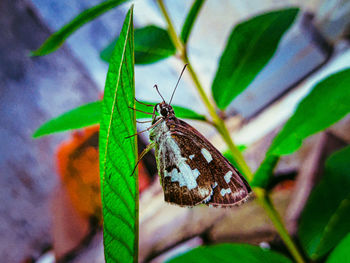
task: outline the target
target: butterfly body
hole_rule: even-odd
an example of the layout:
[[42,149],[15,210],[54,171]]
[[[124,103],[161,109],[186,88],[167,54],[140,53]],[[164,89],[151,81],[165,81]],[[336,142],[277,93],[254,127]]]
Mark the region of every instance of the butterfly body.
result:
[[230,162],[202,135],[194,128],[185,122],[175,117],[175,113],[169,104],[162,102],[155,106],[154,111],[160,113],[160,116],[154,115],[150,132],[150,140],[155,146],[155,152],[158,170],[164,192],[166,202],[182,206],[189,206],[189,207],[203,203],[208,205],[225,207],[230,206],[237,205],[247,200],[251,191],[250,187],[244,178]]

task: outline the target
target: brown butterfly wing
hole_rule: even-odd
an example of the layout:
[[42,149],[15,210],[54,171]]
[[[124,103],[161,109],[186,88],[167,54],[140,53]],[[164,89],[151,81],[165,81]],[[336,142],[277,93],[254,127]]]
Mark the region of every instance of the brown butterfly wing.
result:
[[239,204],[247,199],[251,190],[250,186],[245,179],[238,171],[209,141],[194,128],[182,120],[176,118],[173,120],[166,121],[172,136],[179,146],[181,150],[181,153],[187,160],[192,169],[198,169],[200,173],[197,179],[198,185],[206,185],[210,183],[212,189],[212,193],[210,197],[206,197],[203,202],[209,205],[218,206],[231,206]]

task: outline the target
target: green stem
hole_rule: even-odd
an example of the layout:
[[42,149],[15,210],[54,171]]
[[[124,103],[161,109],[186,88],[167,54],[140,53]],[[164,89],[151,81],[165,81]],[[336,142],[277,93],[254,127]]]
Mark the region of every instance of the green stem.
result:
[[255,192],[257,196],[258,201],[264,209],[267,214],[274,225],[277,231],[290,252],[296,262],[300,263],[304,263],[305,262],[303,258],[298,249],[294,243],[287,230],[278,212],[275,208],[270,199],[263,189],[255,189]]
[[[157,0],[159,6],[168,26],[168,31],[171,39],[178,51],[183,62],[188,64],[188,70],[201,98],[207,109],[213,121],[214,125],[219,132],[232,153],[235,160],[239,167],[241,172],[246,176],[249,182],[253,179],[253,175],[242,154],[234,143],[232,139],[225,123],[217,114],[215,104],[213,100],[207,96],[188,58],[185,46],[183,44],[177,34],[162,0]],[[259,188],[254,188],[253,191],[254,191],[259,202],[268,215],[285,244],[288,249],[297,263],[305,263],[301,255],[289,234],[285,227],[281,218],[277,211],[263,189]]]

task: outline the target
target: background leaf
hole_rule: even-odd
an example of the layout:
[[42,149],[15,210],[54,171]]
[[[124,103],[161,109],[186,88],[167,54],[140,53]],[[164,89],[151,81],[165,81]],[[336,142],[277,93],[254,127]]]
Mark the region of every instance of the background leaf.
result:
[[258,187],[262,188],[267,189],[270,183],[273,176],[273,171],[277,164],[280,158],[279,156],[273,155],[267,155],[266,157],[260,165],[255,174],[251,183],[252,188],[253,187]]
[[[144,27],[135,30],[135,64],[146,64],[153,63],[166,58],[175,54],[176,50],[171,40],[167,31],[154,25]],[[108,62],[112,53],[114,47],[117,40],[115,40],[105,48],[100,54],[101,59]]]
[[[190,109],[186,108],[180,106],[172,105],[174,111],[177,118],[182,118],[189,119],[206,121],[206,117]],[[149,112],[153,112],[153,108],[151,107],[146,106],[139,103],[136,103],[136,108],[143,111]],[[137,112],[136,115],[137,118],[150,118],[153,116],[145,114],[141,112]],[[152,102],[140,101],[146,104],[156,105],[159,102]]]
[[227,262],[228,263],[265,263],[289,263],[293,262],[281,254],[271,251],[263,249],[259,247],[245,244],[220,244],[218,245],[206,246],[202,246],[194,249],[184,254],[174,258],[168,261],[170,263],[182,263],[186,262],[197,263],[207,263],[218,262],[223,263]]
[[36,138],[57,132],[65,131],[69,130],[82,128],[88,126],[99,123],[101,116],[101,102],[99,101],[83,105],[48,121],[41,126],[34,132],[33,137]]
[[135,91],[134,87],[133,26],[133,12],[131,7],[125,19],[119,38],[112,56],[108,71],[102,107],[102,117],[100,125],[99,150],[100,152],[100,171],[102,191],[104,249],[106,262],[137,262],[138,250],[138,186],[137,175],[131,176],[136,163],[137,153],[136,136],[125,140],[124,138],[137,132],[135,122],[136,118],[135,113],[128,108],[134,106],[134,96]]
[[303,140],[309,136],[325,129],[341,119],[350,111],[350,69],[346,69],[330,76],[318,83],[308,95],[301,101],[292,117],[288,121],[273,141],[269,151],[271,154],[282,155],[290,154],[297,150],[301,145]]
[[[227,151],[222,152],[223,156],[237,169],[239,169],[239,166],[235,160],[233,156],[231,151],[229,150],[225,150]],[[237,145],[237,148],[243,153],[247,147],[246,145]],[[242,174],[244,177],[243,173]]]
[[31,52],[31,55],[37,56],[41,56],[46,55],[55,51],[61,46],[68,37],[85,24],[91,21],[113,8],[128,0],[107,0],[97,5],[85,10],[77,16],[72,20],[66,24],[58,31],[54,33],[44,42],[40,48],[36,50]]
[[204,2],[204,0],[195,0],[187,16],[183,26],[182,29],[180,37],[184,44],[186,44],[188,40],[189,36],[195,21]]
[[[69,130],[82,128],[91,125],[100,123],[102,110],[101,105],[101,101],[97,101],[92,103],[86,104],[65,113],[57,117],[50,120],[42,125],[34,132],[33,137],[36,138],[50,134]],[[173,105],[174,110],[178,118],[184,118],[189,119],[206,121],[206,117],[191,110],[180,106]],[[150,112],[154,110],[149,107],[137,103],[136,108],[143,111]],[[136,112],[136,119],[147,118],[151,118],[151,115],[146,114],[141,112]],[[157,103],[142,101],[143,103],[155,105]]]
[[350,145],[332,155],[326,162],[326,172],[319,183],[312,192],[300,219],[299,230],[298,234],[302,245],[309,256],[313,259],[319,258],[331,250],[350,230],[350,152]]
[[265,160],[262,163],[262,167],[259,168],[254,177],[252,185],[258,187],[267,187],[272,175],[272,170],[277,163],[271,161],[278,156],[290,154],[297,150],[301,145],[303,140],[309,136],[325,129],[344,117],[350,110],[350,93],[349,89],[350,83],[350,69],[346,69],[328,77],[316,84],[312,90],[299,104],[295,112],[275,138],[266,154]]
[[225,49],[221,57],[218,69],[212,85],[212,93],[218,107],[223,110],[230,104],[232,100],[244,90],[254,79],[271,58],[276,50],[280,39],[293,22],[298,12],[298,8],[292,8],[266,13],[255,17],[236,26],[233,30],[230,36]]
[[349,251],[350,245],[350,234],[347,234],[347,235],[338,245],[330,255],[327,260],[326,263],[350,263],[350,249]]

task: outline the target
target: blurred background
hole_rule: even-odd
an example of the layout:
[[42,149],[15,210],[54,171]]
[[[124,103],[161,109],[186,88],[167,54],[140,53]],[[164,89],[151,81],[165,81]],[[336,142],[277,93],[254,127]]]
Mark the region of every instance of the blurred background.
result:
[[[0,234],[0,255],[3,262],[38,262],[43,263],[56,262],[103,262],[98,164],[98,125],[77,131],[61,133],[37,139],[32,138],[33,132],[44,122],[78,106],[101,98],[108,66],[100,57],[100,52],[118,35],[130,3],[123,4],[81,28],[56,52],[44,57],[30,57],[29,52],[38,48],[49,35],[60,28],[83,10],[101,2],[97,0],[1,0],[0,5],[0,105]],[[245,146],[244,153],[253,171],[258,167],[271,140],[283,123],[287,120],[302,97],[320,80],[331,73],[350,66],[350,2],[343,0],[282,1],[264,0],[229,0],[217,1],[209,0],[204,3],[190,38],[188,54],[208,95],[223,50],[234,25],[257,14],[271,10],[294,6],[301,9],[295,22],[282,39],[275,55],[250,85],[227,109],[226,121],[236,144]],[[150,153],[140,166],[140,262],[161,262],[173,255],[199,245],[223,242],[242,242],[283,249],[281,241],[261,208],[253,201],[235,209],[217,209],[198,206],[190,210],[165,204],[157,175],[154,157]],[[291,233],[295,233],[296,222],[315,180],[304,173],[312,173],[315,179],[321,172],[319,163],[332,152],[350,142],[350,118],[346,117],[328,130],[307,139],[300,151],[281,160],[275,172],[277,178],[272,191],[276,206],[283,216]],[[161,100],[152,85],[157,84],[163,96],[169,99],[183,65],[175,56],[156,63],[135,67],[136,98],[156,102]],[[153,24],[166,28],[164,21],[155,0],[135,0],[134,28]],[[173,100],[173,104],[187,107],[208,116],[189,76],[185,72]],[[179,33],[192,1],[164,1]],[[221,151],[226,150],[221,138],[213,128],[202,122],[189,121]],[[139,137],[141,150],[148,142],[148,134]],[[139,131],[148,126],[139,125]]]

